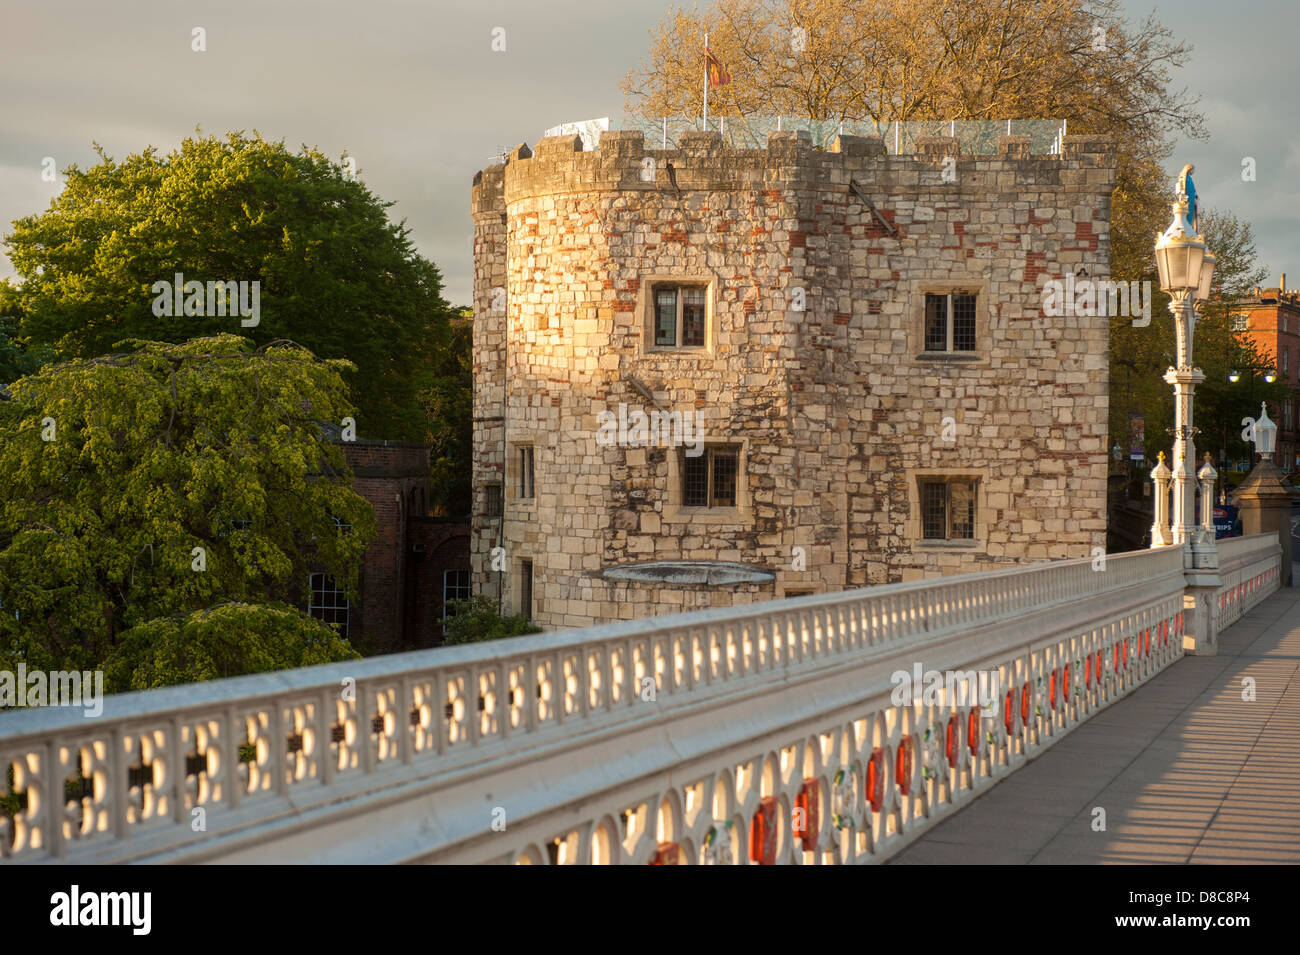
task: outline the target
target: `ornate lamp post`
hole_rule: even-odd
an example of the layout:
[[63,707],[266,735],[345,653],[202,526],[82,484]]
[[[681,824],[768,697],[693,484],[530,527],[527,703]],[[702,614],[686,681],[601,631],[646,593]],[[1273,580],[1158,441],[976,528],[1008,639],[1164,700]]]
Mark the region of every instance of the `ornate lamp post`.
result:
[[1209,297],[1215,263],[1196,227],[1195,191],[1190,176],[1193,167],[1188,165],[1180,175],[1177,201],[1173,205],[1173,221],[1156,242],[1155,255],[1161,288],[1171,296],[1170,310],[1175,320],[1176,336],[1176,366],[1168,369],[1163,379],[1174,388],[1175,416],[1172,480],[1173,485],[1172,542],[1188,549],[1187,567],[1217,567],[1217,553],[1211,534],[1207,551],[1202,530],[1195,525],[1195,498],[1197,483],[1195,468],[1195,436],[1199,430],[1193,427],[1193,398],[1196,387],[1205,376],[1193,363],[1194,332],[1196,320],[1194,300]]
[[[1197,198],[1191,175],[1194,167],[1186,165],[1178,178],[1177,199],[1172,206],[1173,220],[1165,232],[1156,238],[1155,255],[1161,288],[1170,295],[1170,309],[1176,328],[1176,364],[1165,373],[1164,380],[1173,387],[1175,417],[1172,471],[1153,475],[1157,487],[1156,524],[1153,528],[1152,547],[1181,545],[1186,585],[1184,600],[1184,645],[1189,653],[1212,655],[1217,652],[1217,631],[1213,607],[1219,584],[1217,552],[1211,506],[1199,527],[1195,522],[1197,485],[1195,435],[1199,432],[1193,425],[1193,399],[1196,386],[1206,377],[1194,364],[1195,299],[1208,299],[1216,262],[1198,231]],[[1163,485],[1172,478],[1173,491],[1172,525],[1167,539],[1161,539]],[[1212,482],[1217,475],[1207,464],[1199,476],[1202,482]]]

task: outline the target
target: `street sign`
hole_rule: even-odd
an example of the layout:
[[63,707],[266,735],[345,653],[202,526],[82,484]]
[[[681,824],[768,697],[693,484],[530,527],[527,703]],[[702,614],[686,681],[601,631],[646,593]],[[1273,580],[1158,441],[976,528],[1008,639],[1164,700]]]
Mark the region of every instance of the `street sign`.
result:
[[1216,540],[1232,536],[1232,532],[1236,517],[1237,508],[1230,505],[1215,505],[1214,510],[1214,524],[1216,532]]

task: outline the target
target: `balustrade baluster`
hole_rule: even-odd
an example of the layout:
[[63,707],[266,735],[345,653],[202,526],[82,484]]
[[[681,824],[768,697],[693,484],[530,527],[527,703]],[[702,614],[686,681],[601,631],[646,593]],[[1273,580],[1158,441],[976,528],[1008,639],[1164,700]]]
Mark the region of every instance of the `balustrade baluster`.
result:
[[[39,815],[31,821],[32,825],[40,825],[48,849],[55,858],[61,859],[66,857],[66,844],[62,828],[63,802],[55,793],[55,781],[58,776],[56,759],[58,744],[56,739],[41,747],[41,759],[36,777],[46,795]],[[31,762],[20,752],[19,756],[24,764],[24,775],[31,772]],[[0,771],[7,771],[8,766],[0,766]]]
[[625,649],[624,662],[624,690],[623,699],[626,705],[634,705],[639,696],[640,688],[637,681],[635,665],[635,645],[633,640],[629,639],[624,642]]
[[614,668],[613,657],[615,650],[615,645],[611,642],[603,642],[601,652],[601,682],[603,701],[602,710],[609,711],[613,709],[615,695],[614,691],[613,676]]
[[560,724],[564,723],[566,719],[566,704],[567,682],[565,677],[563,664],[565,656],[561,650],[552,656],[551,668],[553,693],[553,699],[555,703],[556,722]]
[[269,704],[271,711],[268,722],[271,739],[268,760],[268,770],[274,774],[274,791],[279,795],[283,795],[288,787],[286,751],[287,740],[283,725],[282,699],[274,696]]
[[[336,766],[331,749],[332,727],[336,714],[335,695],[328,689],[323,691],[318,702],[316,719],[317,741],[321,763],[321,783],[327,785],[333,782]],[[222,750],[228,754],[230,750],[227,744]]]
[[576,655],[578,691],[580,699],[579,713],[585,717],[591,713],[591,696],[592,686],[591,675],[592,663],[590,651],[582,648]]
[[[124,741],[121,728],[113,728],[109,734],[109,745],[111,752],[108,768],[108,791],[105,795],[111,820],[111,830],[116,838],[123,839],[128,837],[127,806],[127,766],[123,751]],[[92,783],[91,805],[92,821],[90,834],[92,838],[97,829],[97,808],[94,803],[93,785]],[[94,775],[93,757],[89,760],[92,780]]]
[[184,802],[184,787],[185,783],[184,762],[180,737],[181,722],[179,717],[172,717],[167,724],[167,753],[169,778],[167,790],[172,799],[172,820],[177,823],[183,822],[186,817]]
[[465,719],[469,733],[469,742],[471,747],[477,746],[481,735],[482,716],[478,708],[478,702],[482,690],[481,677],[483,671],[475,667],[471,667],[467,670],[464,682],[464,691]]
[[437,728],[437,751],[440,756],[446,753],[450,731],[450,719],[446,716],[447,696],[447,686],[442,671],[435,671],[432,681],[433,706],[432,721]]
[[235,810],[240,807],[243,797],[242,787],[239,779],[241,735],[238,712],[233,705],[225,712],[221,726],[224,745],[223,750],[226,760],[225,768],[227,777],[226,786],[231,809]]
[[410,713],[414,706],[414,698],[411,681],[408,676],[404,676],[399,680],[398,699],[395,709],[394,717],[397,721],[396,731],[398,739],[398,748],[400,760],[403,764],[410,764],[412,760]]

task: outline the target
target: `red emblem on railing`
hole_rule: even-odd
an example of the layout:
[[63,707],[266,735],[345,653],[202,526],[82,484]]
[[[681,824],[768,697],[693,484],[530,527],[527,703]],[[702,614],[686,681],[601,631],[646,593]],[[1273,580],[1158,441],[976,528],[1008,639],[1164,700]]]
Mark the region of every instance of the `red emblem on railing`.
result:
[[655,854],[649,863],[651,865],[677,865],[684,864],[682,857],[683,853],[678,843],[672,842],[658,843]]
[[914,741],[910,734],[902,738],[899,744],[896,756],[896,782],[902,794],[907,796],[910,792],[910,786],[912,777]]
[[816,780],[810,777],[805,779],[795,802],[796,812],[792,828],[795,836],[800,840],[802,847],[805,851],[815,851],[819,830],[819,803],[820,789]]
[[948,721],[945,744],[945,754],[950,767],[955,768],[958,762],[960,739],[960,723],[957,715],[953,713]]
[[775,865],[777,833],[777,819],[779,808],[778,800],[774,797],[767,797],[762,800],[751,822],[749,838],[749,859],[761,865]]
[[883,761],[884,753],[882,748],[876,747],[873,751],[867,766],[865,785],[865,795],[874,812],[880,812],[883,804],[884,786]]

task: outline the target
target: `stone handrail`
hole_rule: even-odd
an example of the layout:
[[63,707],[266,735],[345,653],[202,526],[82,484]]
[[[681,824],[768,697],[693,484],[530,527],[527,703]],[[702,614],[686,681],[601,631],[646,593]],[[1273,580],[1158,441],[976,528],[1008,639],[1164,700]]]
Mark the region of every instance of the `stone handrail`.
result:
[[[967,800],[1182,655],[1182,550],[1167,548],[698,612],[109,697],[96,720],[62,707],[0,714],[0,768],[12,772],[12,786],[0,775],[0,801],[20,804],[0,817],[0,854],[12,861],[120,862],[124,861],[881,862]],[[947,687],[915,700],[895,690],[901,675],[919,671],[983,673],[992,691],[982,706]]]
[[1223,630],[1277,589],[1280,584],[1280,562],[1281,544],[1277,533],[1264,533],[1243,537],[1226,538],[1218,541],[1219,573],[1221,584],[1215,609],[1218,629]]

